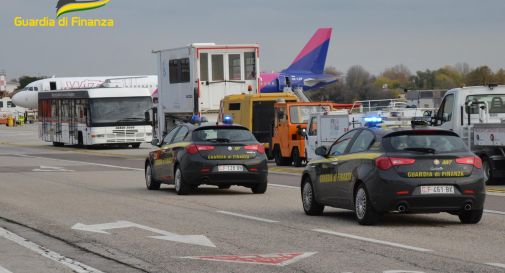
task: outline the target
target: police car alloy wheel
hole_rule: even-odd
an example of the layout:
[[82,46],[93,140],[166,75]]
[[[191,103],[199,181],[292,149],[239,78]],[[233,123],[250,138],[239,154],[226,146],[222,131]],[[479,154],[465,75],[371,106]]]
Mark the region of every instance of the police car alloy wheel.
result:
[[304,210],[307,215],[321,215],[324,209],[324,206],[318,203],[315,199],[313,187],[311,181],[309,177],[306,177],[303,184],[302,189],[301,195],[302,199],[302,203]]
[[152,168],[150,164],[149,163],[146,167],[145,176],[147,190],[156,190],[160,189],[160,183],[154,180],[152,173]]
[[185,195],[189,193],[191,189],[184,181],[182,175],[182,173],[179,167],[176,167],[174,183],[175,185],[175,190],[178,195]]
[[355,198],[355,216],[359,224],[364,225],[373,225],[378,222],[380,218],[380,214],[374,211],[364,185],[360,185],[356,193]]

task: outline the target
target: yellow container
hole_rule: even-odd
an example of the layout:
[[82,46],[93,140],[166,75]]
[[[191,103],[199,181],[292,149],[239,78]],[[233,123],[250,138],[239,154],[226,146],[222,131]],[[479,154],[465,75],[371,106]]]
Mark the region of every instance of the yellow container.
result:
[[7,126],[10,127],[14,127],[14,118],[11,116],[9,116],[7,120]]

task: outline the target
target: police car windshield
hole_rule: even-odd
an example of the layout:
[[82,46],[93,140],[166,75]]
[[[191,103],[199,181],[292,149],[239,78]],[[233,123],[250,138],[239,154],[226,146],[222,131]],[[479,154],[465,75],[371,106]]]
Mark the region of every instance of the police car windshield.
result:
[[428,134],[425,133],[417,134],[413,131],[402,134],[396,134],[384,137],[383,141],[385,150],[389,152],[404,152],[423,153],[438,154],[442,153],[463,152],[468,151],[462,139],[456,136],[444,134],[438,134],[435,132]]
[[239,142],[246,142],[255,141],[254,137],[248,130],[240,128],[229,128],[223,127],[225,128],[219,128],[199,129],[194,131],[192,137],[194,142],[216,142],[220,143]]

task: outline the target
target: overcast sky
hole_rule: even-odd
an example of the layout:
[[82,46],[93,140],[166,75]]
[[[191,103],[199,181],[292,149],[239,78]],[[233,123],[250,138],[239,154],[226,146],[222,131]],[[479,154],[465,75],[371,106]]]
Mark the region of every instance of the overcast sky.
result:
[[242,43],[260,43],[262,48],[261,61],[261,70],[271,72],[287,67],[318,27],[333,27],[333,34],[326,64],[345,72],[351,65],[359,64],[372,73],[377,75],[386,68],[399,64],[405,64],[412,72],[465,62],[474,67],[485,64],[494,69],[505,67],[505,0],[476,1],[472,0],[320,0],[248,0],[192,0],[111,0],[108,5],[97,10],[75,13],[68,15],[95,18],[113,18],[117,24],[114,28],[81,29],[77,28],[31,29],[13,27],[14,16],[29,18],[55,17],[56,0],[0,0],[0,69],[6,70],[9,78],[25,75],[87,76],[156,74],[156,64],[152,50],[183,46],[193,42]]

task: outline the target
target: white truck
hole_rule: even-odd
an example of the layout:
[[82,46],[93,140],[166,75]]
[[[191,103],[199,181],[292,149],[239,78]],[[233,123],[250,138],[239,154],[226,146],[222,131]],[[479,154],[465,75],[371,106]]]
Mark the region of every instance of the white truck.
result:
[[228,95],[245,93],[254,94],[259,92],[259,44],[233,44],[219,45],[212,43],[199,43],[179,48],[156,51],[158,62],[158,74],[159,90],[157,111],[155,129],[157,139],[161,140],[164,135],[179,122],[190,121],[194,115],[204,116],[211,122],[218,120],[221,100]]
[[330,147],[336,139],[349,130],[350,123],[349,120],[349,114],[348,110],[338,110],[322,113],[311,114],[309,117],[306,134],[306,149],[307,162],[319,157],[315,153],[316,148],[322,146]]
[[457,88],[449,90],[445,94],[440,107],[433,119],[433,125],[456,132],[461,137],[467,142],[472,151],[478,155],[482,160],[483,164],[483,168],[489,178],[489,182],[499,182],[504,183],[505,169],[505,86],[490,85],[486,86],[481,86]]

